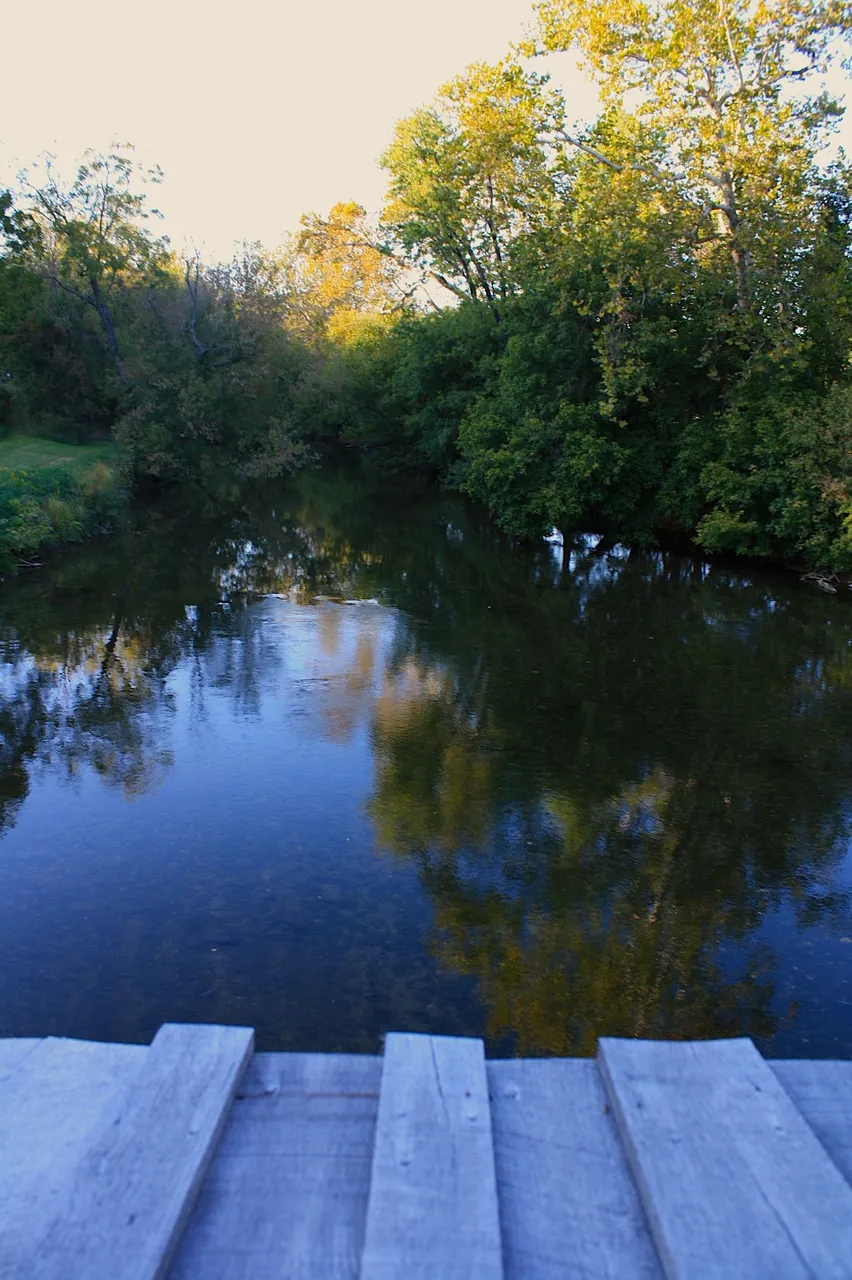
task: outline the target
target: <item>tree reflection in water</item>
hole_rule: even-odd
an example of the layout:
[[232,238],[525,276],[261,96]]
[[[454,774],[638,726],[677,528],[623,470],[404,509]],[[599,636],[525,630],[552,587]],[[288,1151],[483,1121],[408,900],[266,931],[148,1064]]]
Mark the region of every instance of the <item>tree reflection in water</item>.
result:
[[[222,494],[154,514],[118,540],[81,549],[3,590],[0,815],[11,826],[39,769],[74,776],[87,767],[131,797],[152,791],[170,768],[176,696],[191,699],[193,723],[203,726],[209,691],[226,692],[244,719],[262,715],[263,694],[284,661],[279,639],[253,603],[268,593],[317,609],[318,656],[331,659],[342,650],[344,600],[374,598],[395,611],[390,650],[369,606],[360,606],[358,637],[341,678],[322,685],[321,734],[354,750],[359,724],[367,724],[374,769],[366,806],[379,851],[412,864],[433,907],[432,951],[445,969],[475,977],[491,1040],[527,1054],[592,1053],[599,1035],[699,1036],[736,1033],[769,1038],[796,1011],[780,1009],[775,988],[780,957],[763,924],[784,907],[802,928],[841,925],[849,906],[836,875],[850,838],[852,750],[852,657],[849,601],[820,598],[781,576],[744,573],[661,554],[632,554],[579,537],[559,565],[549,547],[515,546],[456,498],[422,491],[404,492],[343,467],[270,490]],[[177,694],[168,679],[179,667],[187,675]]]

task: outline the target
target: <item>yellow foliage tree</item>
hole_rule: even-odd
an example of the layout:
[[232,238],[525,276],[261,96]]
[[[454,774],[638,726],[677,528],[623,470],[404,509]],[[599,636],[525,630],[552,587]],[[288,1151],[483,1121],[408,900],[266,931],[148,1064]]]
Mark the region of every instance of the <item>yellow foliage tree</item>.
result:
[[[843,109],[821,82],[852,31],[852,7],[839,0],[608,0],[542,0],[537,6],[539,37],[525,51],[575,50],[600,87],[604,103],[611,108],[629,108],[646,134],[662,142],[662,154],[653,171],[669,201],[679,197],[692,209],[703,242],[719,241],[731,256],[740,308],[749,302],[753,259],[769,260],[780,237],[795,237],[812,202],[806,199],[816,156]],[[563,141],[584,150],[613,172],[644,162],[622,151],[602,150],[563,130],[557,134]]]
[[296,246],[302,270],[301,286],[309,305],[314,330],[345,343],[361,335],[366,327],[385,327],[392,316],[400,311],[411,295],[411,288],[404,278],[404,269],[378,242],[365,209],[354,201],[336,203],[325,218],[313,213],[303,215]]

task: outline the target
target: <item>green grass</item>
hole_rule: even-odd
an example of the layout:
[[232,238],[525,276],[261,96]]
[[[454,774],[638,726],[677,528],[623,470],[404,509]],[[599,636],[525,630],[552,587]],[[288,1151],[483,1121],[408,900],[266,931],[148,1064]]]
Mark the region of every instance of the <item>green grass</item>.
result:
[[30,470],[53,466],[66,465],[76,471],[86,470],[98,462],[113,463],[118,461],[120,451],[118,446],[110,441],[78,445],[54,441],[40,437],[24,435],[11,435],[0,439],[0,467],[12,470]]

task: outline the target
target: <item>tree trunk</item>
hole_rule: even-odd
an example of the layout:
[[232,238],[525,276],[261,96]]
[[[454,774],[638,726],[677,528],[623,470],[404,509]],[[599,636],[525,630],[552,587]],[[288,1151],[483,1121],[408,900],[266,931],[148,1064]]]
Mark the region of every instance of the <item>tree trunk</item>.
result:
[[743,248],[735,242],[731,250],[731,255],[735,270],[739,309],[744,310],[748,307],[750,294],[749,279],[750,256],[749,251]]
[[129,388],[132,384],[126,372],[108,304],[102,296],[97,278],[91,277],[90,282],[94,306],[102,322],[118,376],[123,385]]
[[191,269],[191,262],[187,260],[185,270],[185,281],[190,300],[190,315],[188,323],[188,332],[200,360],[207,354],[208,348],[199,338],[197,333],[199,266],[198,258],[196,257],[194,265],[194,276]]
[[749,276],[750,260],[749,252],[741,243],[741,220],[737,209],[736,196],[733,179],[730,173],[724,172],[718,184],[722,199],[716,209],[720,231],[730,240],[730,253],[734,269],[739,309],[744,310],[749,306],[750,286]]
[[489,197],[490,214],[486,220],[498,270],[501,297],[505,300],[507,293],[503,256],[501,250],[499,240],[492,218],[495,201],[494,197],[493,182],[490,175],[487,180],[487,185]]

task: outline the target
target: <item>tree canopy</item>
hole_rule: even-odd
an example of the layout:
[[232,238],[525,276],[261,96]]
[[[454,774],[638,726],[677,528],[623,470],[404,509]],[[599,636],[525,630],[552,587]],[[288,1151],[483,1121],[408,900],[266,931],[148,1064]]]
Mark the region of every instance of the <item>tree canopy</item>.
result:
[[[752,0],[616,0],[602,5],[589,0],[543,0],[537,7],[540,48],[550,51],[576,49],[601,88],[605,104],[629,107],[642,132],[660,140],[656,161],[650,169],[658,180],[661,200],[683,199],[692,209],[698,243],[722,241],[732,259],[740,307],[749,303],[751,262],[767,232],[776,235],[784,224],[793,234],[807,215],[807,191],[815,157],[842,111],[839,101],[817,83],[840,54],[839,40],[852,33],[852,12],[847,4],[814,0],[782,0],[757,4]],[[601,149],[600,161],[611,167],[649,165],[645,157]]]
[[[540,0],[529,39],[494,64],[477,62],[439,88],[433,99],[397,123],[381,162],[387,174],[386,200],[374,214],[344,197],[326,213],[311,212],[277,249],[243,244],[229,262],[205,262],[194,248],[180,254],[150,229],[148,192],[160,173],[141,168],[127,146],[84,157],[71,181],[62,183],[50,158],[1,199],[0,412],[6,420],[84,439],[110,433],[123,443],[130,479],[162,482],[226,465],[243,474],[300,465],[332,439],[367,448],[394,467],[416,465],[485,503],[505,529],[523,536],[584,525],[630,541],[693,540],[709,550],[775,557],[827,574],[852,571],[852,273],[852,173],[844,155],[826,150],[844,107],[825,79],[838,73],[852,30],[852,10],[833,0]],[[603,109],[595,121],[572,125],[569,104],[535,62],[544,53],[578,56],[599,85]]]
[[544,222],[558,192],[558,178],[541,137],[560,123],[563,108],[559,97],[546,89],[546,80],[508,61],[494,66],[479,63],[441,88],[433,104],[399,123],[381,162],[389,174],[388,196],[382,220],[414,267],[421,267],[458,298],[481,300],[496,309],[515,288],[511,250],[519,238]]

